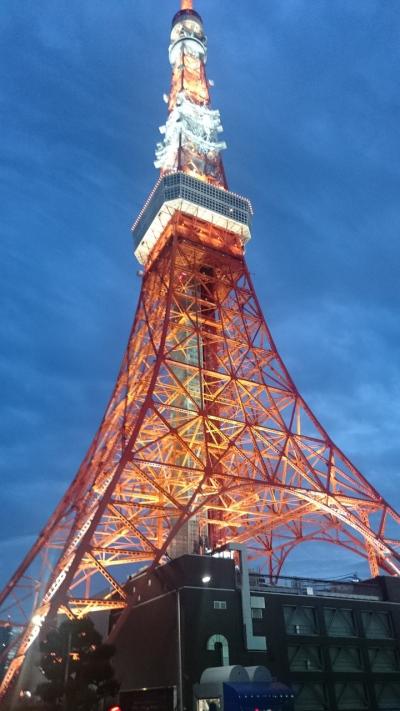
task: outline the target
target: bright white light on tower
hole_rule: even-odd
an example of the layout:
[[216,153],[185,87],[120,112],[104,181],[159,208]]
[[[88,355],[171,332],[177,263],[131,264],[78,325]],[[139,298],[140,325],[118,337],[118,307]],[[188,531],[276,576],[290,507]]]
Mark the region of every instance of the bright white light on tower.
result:
[[211,576],[207,574],[205,574],[202,578],[202,583],[205,584],[209,583],[211,580]]

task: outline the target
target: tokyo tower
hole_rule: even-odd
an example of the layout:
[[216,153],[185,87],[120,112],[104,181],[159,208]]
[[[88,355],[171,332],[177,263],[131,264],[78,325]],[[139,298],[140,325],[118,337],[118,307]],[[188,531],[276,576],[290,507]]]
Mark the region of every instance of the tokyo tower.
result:
[[4,696],[18,675],[30,647],[58,613],[78,618],[95,611],[128,610],[132,603],[124,582],[140,567],[152,570],[156,565],[186,553],[209,554],[227,544],[246,544],[250,558],[259,560],[272,580],[278,576],[290,552],[302,542],[316,541],[343,547],[367,560],[372,574],[400,575],[400,517],[333,442],[298,391],[280,357],[262,313],[243,255],[251,234],[252,210],[249,200],[229,190],[221,157],[224,145],[219,111],[212,109],[206,71],[207,47],[202,20],[190,0],[184,0],[173,19],[169,52],[172,73],[167,119],[155,157],[161,175],[132,228],[136,255],[144,274],[135,318],[114,390],[99,428],[72,483],[32,547],[0,595],[0,624],[12,629],[11,641],[3,654],[7,665],[0,692]]

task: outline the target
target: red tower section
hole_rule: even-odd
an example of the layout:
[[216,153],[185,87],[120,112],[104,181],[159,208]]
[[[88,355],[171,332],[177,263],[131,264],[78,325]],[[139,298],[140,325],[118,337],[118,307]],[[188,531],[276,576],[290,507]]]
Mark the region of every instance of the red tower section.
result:
[[264,565],[272,579],[279,574],[290,551],[304,541],[322,541],[344,547],[369,561],[372,574],[400,575],[399,516],[331,440],[298,391],[278,353],[263,316],[244,259],[244,248],[250,237],[252,210],[248,200],[227,190],[220,152],[226,146],[218,140],[221,129],[219,114],[211,109],[205,71],[205,38],[201,18],[185,0],[172,25],[170,56],[173,76],[163,143],[157,146],[157,162],[162,174],[133,227],[136,255],[144,269],[143,284],[132,330],[115,387],[100,427],[73,482],[33,546],[1,594],[1,620],[13,629],[12,641],[5,652],[8,665],[0,691],[4,695],[18,673],[32,643],[58,612],[77,618],[96,610],[128,609],[132,603],[123,584],[138,565],[151,569],[160,562],[187,552],[208,553],[225,544],[246,543],[250,555]]

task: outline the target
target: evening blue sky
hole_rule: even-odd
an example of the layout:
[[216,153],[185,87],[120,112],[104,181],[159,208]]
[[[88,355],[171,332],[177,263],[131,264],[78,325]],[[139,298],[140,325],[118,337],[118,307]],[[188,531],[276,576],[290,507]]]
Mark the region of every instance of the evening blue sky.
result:
[[[159,127],[166,119],[162,93],[168,92],[170,71],[167,55],[170,21],[178,0],[4,0],[0,5],[0,162],[1,248],[1,452],[0,585],[23,556],[73,477],[99,423],[115,379],[131,325],[140,285],[128,230],[158,176],[152,162]],[[253,238],[247,249],[248,264],[266,317],[280,351],[298,387],[336,443],[395,507],[400,508],[400,282],[400,105],[398,79],[400,60],[400,2],[389,0],[198,0],[196,7],[203,16],[209,41],[208,75],[214,80],[213,105],[221,111],[228,149],[223,157],[231,189],[250,198],[255,210]],[[286,573],[325,576],[367,571],[361,560],[329,547],[327,554],[303,545],[287,563]]]

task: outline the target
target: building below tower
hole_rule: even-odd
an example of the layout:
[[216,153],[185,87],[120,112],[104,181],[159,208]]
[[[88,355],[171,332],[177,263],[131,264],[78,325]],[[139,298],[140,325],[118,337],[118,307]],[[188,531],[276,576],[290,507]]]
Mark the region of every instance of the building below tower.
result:
[[[6,648],[10,641],[11,637],[12,630],[10,625],[6,623],[0,626],[0,659],[1,657],[1,652]],[[3,659],[0,663],[0,680],[3,677],[6,665],[6,659]]]
[[[185,555],[155,569],[152,573],[135,576],[126,585],[135,605],[116,635],[116,670],[121,682],[121,706],[124,711],[153,711],[173,709],[180,711],[225,711],[233,709],[272,709],[302,711],[400,711],[400,579],[381,576],[367,581],[328,581],[283,577],[272,583],[261,574],[247,569],[246,551],[225,551],[222,557]],[[221,666],[221,678],[233,664],[248,668],[267,667],[275,681],[271,688],[277,693],[258,697],[255,692],[269,685],[225,683],[225,708],[223,691],[216,695],[216,686],[207,686],[205,670]],[[236,694],[236,703],[229,697],[228,691]],[[289,697],[292,690],[295,696],[294,703]]]

